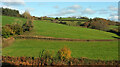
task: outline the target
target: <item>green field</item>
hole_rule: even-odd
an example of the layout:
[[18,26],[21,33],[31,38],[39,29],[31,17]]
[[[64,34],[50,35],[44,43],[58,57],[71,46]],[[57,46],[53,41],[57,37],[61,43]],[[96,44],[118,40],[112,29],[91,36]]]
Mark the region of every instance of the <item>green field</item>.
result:
[[[115,34],[103,31],[92,29],[85,28],[79,27],[69,26],[61,24],[51,23],[49,22],[51,21],[43,21],[35,20],[34,23],[34,27],[33,31],[34,29],[34,34],[31,35],[39,35],[52,37],[61,38],[65,38],[80,39],[115,39],[112,37],[119,37]],[[24,22],[22,23],[26,22],[26,19],[22,18],[18,18],[5,16],[2,16],[2,25],[9,24],[10,24],[14,23],[16,19],[20,19],[22,21]]]
[[19,20],[23,22],[24,24],[26,21],[26,19],[17,17],[12,17],[6,16],[2,16],[2,26],[3,26],[7,24],[11,24],[17,22],[15,23],[19,23]]
[[51,37],[62,38],[66,38],[81,39],[115,39],[112,37],[116,37],[118,36],[112,33],[102,31],[98,30],[85,28],[79,27],[69,26],[61,24],[51,23],[50,23],[43,21],[35,21],[34,24],[34,30],[36,30],[36,31],[35,35],[50,36]]
[[118,58],[118,43],[117,41],[107,42],[77,42],[61,41],[55,41],[39,40],[27,40],[17,39],[11,46],[4,48],[3,47],[2,53],[3,51],[3,56],[7,55],[12,56],[29,56],[33,57],[31,56],[37,57],[39,56],[39,52],[43,50],[44,49],[51,50],[49,51],[54,51],[55,53],[61,48],[65,46],[67,46],[72,52],[72,57],[80,58],[81,57],[87,57],[91,59],[95,59],[108,60],[117,60]]
[[[66,46],[70,48],[72,52],[72,57],[80,58],[81,57],[87,57],[91,59],[111,60],[117,60],[118,58],[118,42],[116,41],[97,42],[77,42],[71,41],[73,42],[65,41],[58,41],[40,40],[32,40],[16,39],[14,43],[7,47],[3,48],[2,54],[4,55],[2,56],[32,56],[37,57],[39,56],[39,52],[43,50],[44,49],[51,50],[49,51],[54,51],[56,54],[58,50],[63,47]],[[119,37],[115,34],[98,30],[85,28],[72,26],[63,25],[63,24],[52,23],[49,21],[44,21],[34,20],[34,27],[32,31],[30,32],[26,32],[26,34],[24,32],[24,35],[28,35],[28,34],[33,35],[46,36],[60,38],[64,38],[81,39],[114,39],[114,37]],[[6,24],[11,24],[15,22],[16,21],[18,24],[19,22],[19,21],[17,22],[16,19],[18,20],[18,19],[22,21],[24,24],[26,21],[27,20],[23,18],[19,18],[4,16],[2,16],[2,25],[4,26]]]

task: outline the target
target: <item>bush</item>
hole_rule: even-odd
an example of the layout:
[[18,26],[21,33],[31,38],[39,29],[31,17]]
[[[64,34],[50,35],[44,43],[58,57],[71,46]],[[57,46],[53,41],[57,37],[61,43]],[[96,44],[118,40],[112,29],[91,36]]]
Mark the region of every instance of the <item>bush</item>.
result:
[[21,25],[17,23],[14,24],[13,25],[12,23],[11,28],[15,34],[19,35],[23,34],[23,29]]
[[12,29],[8,26],[4,26],[3,28],[2,26],[2,37],[7,38],[11,36],[12,35],[14,35],[14,33]]
[[40,57],[39,55],[40,58],[49,59],[53,58],[53,54],[54,55],[52,52],[51,54],[49,50],[44,50],[40,52]]
[[71,50],[69,48],[65,47],[61,49],[60,49],[57,54],[59,59],[62,60],[67,60],[71,58]]
[[17,35],[23,34],[23,29],[21,25],[17,23],[10,25],[5,25],[2,29],[2,36],[5,38],[7,38],[11,36],[16,34]]
[[31,31],[33,27],[33,22],[30,20],[24,24],[23,25],[22,27],[24,32],[27,31]]

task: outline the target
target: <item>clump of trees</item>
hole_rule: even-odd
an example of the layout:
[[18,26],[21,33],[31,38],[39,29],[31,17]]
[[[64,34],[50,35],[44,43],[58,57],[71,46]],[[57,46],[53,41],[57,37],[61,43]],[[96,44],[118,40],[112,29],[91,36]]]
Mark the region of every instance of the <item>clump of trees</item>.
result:
[[20,21],[20,23],[16,23],[19,22],[19,20],[17,20],[14,24],[8,25],[8,24],[2,27],[2,36],[3,38],[7,38],[14,35],[19,35],[23,34],[23,32],[27,31],[31,31],[33,27],[33,18],[28,11],[25,11],[25,13],[22,13],[25,15],[23,16],[27,18],[27,22],[23,24],[20,24],[23,22]]
[[88,28],[90,28],[100,30],[106,31],[109,30],[109,25],[108,24],[109,22],[104,19],[100,18],[96,18],[92,19],[89,19],[89,21],[84,23],[84,24],[81,25]]
[[1,11],[2,9],[2,15],[9,16],[18,17],[22,16],[20,15],[18,10],[15,10],[7,8],[0,8]]
[[33,27],[33,22],[34,18],[32,17],[28,11],[25,11],[23,14],[24,17],[27,18],[27,22],[25,24],[24,23],[22,27],[24,32],[27,31],[31,31]]
[[108,23],[100,20],[94,21],[94,20],[90,23],[89,28],[101,30],[105,31],[109,30],[109,28]]

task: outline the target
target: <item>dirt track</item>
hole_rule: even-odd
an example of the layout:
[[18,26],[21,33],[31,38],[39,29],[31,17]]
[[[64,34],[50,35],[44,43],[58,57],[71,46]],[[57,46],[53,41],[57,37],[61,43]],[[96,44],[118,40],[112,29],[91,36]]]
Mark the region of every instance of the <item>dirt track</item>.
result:
[[66,41],[88,41],[86,42],[93,41],[118,41],[118,39],[102,39],[90,40],[77,39],[65,38],[59,38],[51,37],[39,36],[31,36],[19,35],[20,36],[16,36],[13,38],[20,39],[38,39],[49,40],[53,40]]

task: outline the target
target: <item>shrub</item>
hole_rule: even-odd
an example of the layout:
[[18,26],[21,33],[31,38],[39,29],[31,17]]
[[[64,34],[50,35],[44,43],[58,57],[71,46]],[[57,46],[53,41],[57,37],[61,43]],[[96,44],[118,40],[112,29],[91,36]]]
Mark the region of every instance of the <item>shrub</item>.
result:
[[65,47],[61,49],[60,49],[57,54],[59,59],[62,60],[66,60],[67,58],[67,61],[70,57],[71,59],[71,50],[69,48]]
[[31,31],[33,27],[33,22],[30,20],[24,24],[23,25],[22,27],[24,32],[27,31]]
[[9,36],[14,34],[14,33],[12,29],[8,26],[4,26],[3,28],[2,26],[2,37],[6,38],[11,37]]
[[12,29],[14,33],[18,35],[23,34],[23,29],[21,25],[17,23],[11,25],[11,29]]
[[52,52],[51,54],[49,50],[44,50],[40,52],[40,56],[38,56],[45,59],[49,59],[53,58],[53,54],[54,55]]
[[23,34],[23,29],[21,25],[17,23],[15,23],[11,25],[5,25],[2,29],[2,36],[5,38],[7,38],[11,36],[12,35],[18,34],[17,35]]

